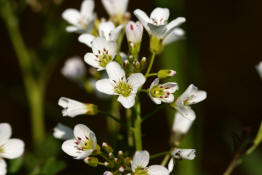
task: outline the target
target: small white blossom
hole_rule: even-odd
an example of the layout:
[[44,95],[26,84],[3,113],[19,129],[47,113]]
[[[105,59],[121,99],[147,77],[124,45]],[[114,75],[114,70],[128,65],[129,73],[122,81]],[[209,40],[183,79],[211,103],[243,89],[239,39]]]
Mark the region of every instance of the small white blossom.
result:
[[178,28],[176,28],[164,38],[163,43],[163,45],[167,45],[176,41],[180,40],[184,38],[185,32],[183,29],[176,27]]
[[105,174],[103,175],[113,175],[113,173],[109,171],[107,171],[103,173]]
[[169,173],[168,169],[163,166],[159,165],[152,165],[148,167],[147,167],[149,163],[150,156],[148,151],[136,151],[135,156],[134,154],[133,160],[131,165],[132,169],[132,172],[135,174],[139,174],[156,175],[169,175]]
[[[174,134],[178,133],[183,135],[187,133],[189,130],[191,126],[195,119],[195,117],[186,118],[182,116],[179,112],[176,112],[173,124],[173,126],[172,130]],[[195,116],[195,114],[193,115]]]
[[258,73],[261,78],[262,78],[262,60],[256,67]]
[[[182,29],[177,30],[178,26],[185,22],[185,18],[183,17],[179,17],[173,20],[169,23],[168,22],[169,14],[169,10],[166,8],[155,8],[152,12],[149,18],[145,12],[139,9],[135,10],[134,13],[139,20],[143,25],[149,34],[157,37],[161,39],[166,39],[165,43],[170,43],[170,41],[174,41],[178,36],[182,34]],[[170,34],[173,33],[172,35]]]
[[[98,29],[99,33],[99,37],[103,38],[108,41],[116,41],[118,38],[123,28],[123,25],[120,25],[116,27],[115,26],[111,21],[107,22],[101,22],[99,25]],[[90,34],[83,34],[78,37],[79,42],[80,42],[87,45],[88,47],[92,47],[92,44],[94,40],[96,37]]]
[[194,149],[180,149],[176,148],[172,153],[172,156],[177,159],[182,159],[193,160],[195,158],[195,154],[196,150]]
[[64,125],[60,123],[59,122],[55,128],[54,127],[53,135],[55,138],[63,140],[72,139],[74,137],[73,132],[73,130],[67,126]]
[[105,8],[107,12],[110,16],[117,16],[117,15],[121,16],[126,12],[129,0],[102,0],[103,5]]
[[99,37],[95,39],[94,40],[92,44],[92,49],[93,53],[87,53],[84,57],[85,62],[91,66],[92,66],[98,69],[98,71],[104,70],[107,64],[112,61],[115,57],[117,53],[117,46],[116,42],[107,41],[103,38]]
[[14,138],[12,139],[10,138],[12,134],[12,129],[9,123],[0,123],[0,175],[5,175],[7,171],[6,168],[7,166],[5,161],[4,158],[9,159],[14,159],[20,157],[24,152],[24,143],[22,140]]
[[84,63],[81,58],[77,57],[73,57],[69,59],[65,62],[64,66],[61,71],[64,76],[70,79],[74,80],[78,80],[82,78],[85,74],[86,73],[86,69]]
[[68,22],[72,25],[68,27],[65,29],[69,32],[87,32],[91,30],[93,26],[93,23],[96,17],[96,14],[93,12],[94,8],[95,5],[93,0],[84,0],[81,5],[80,11],[71,8],[66,10],[62,13],[62,17]]
[[189,119],[190,120],[194,120],[195,118],[195,114],[193,110],[191,109],[190,105],[198,103],[206,99],[207,95],[208,94],[204,91],[202,91],[198,90],[198,88],[192,84],[185,90],[185,91],[182,95],[177,98],[175,107],[178,112],[183,116]]
[[126,32],[127,40],[132,43],[140,43],[142,39],[143,33],[143,27],[141,23],[140,22],[136,22],[136,23],[132,21],[130,21],[126,26]]
[[157,77],[151,84],[149,90],[149,95],[153,102],[157,104],[161,104],[161,102],[168,103],[172,103],[174,101],[174,97],[173,93],[177,90],[178,90],[178,86],[177,84],[173,82],[169,82],[164,84],[159,84],[159,80]]
[[72,118],[79,115],[86,114],[91,115],[95,115],[97,111],[97,107],[95,105],[91,104],[86,104],[79,102],[75,100],[64,97],[61,97],[58,102],[58,105],[64,108],[62,111],[62,115],[64,116],[68,116]]
[[170,174],[172,172],[174,168],[174,163],[175,165],[174,160],[175,159],[171,158],[168,164],[168,170]]
[[74,127],[74,138],[69,140],[66,140],[62,145],[62,150],[69,155],[75,158],[76,159],[83,159],[89,156],[96,148],[97,142],[96,137],[93,131],[92,131],[86,126],[82,124],[79,124]]
[[139,73],[134,73],[130,75],[126,80],[126,77],[125,72],[118,63],[114,62],[110,62],[106,67],[107,75],[108,73],[109,78],[107,79],[98,80],[96,83],[96,87],[98,91],[102,92],[109,95],[119,95],[118,100],[125,108],[130,108],[135,104],[135,100],[136,94],[138,90],[145,82],[145,78],[143,74]]

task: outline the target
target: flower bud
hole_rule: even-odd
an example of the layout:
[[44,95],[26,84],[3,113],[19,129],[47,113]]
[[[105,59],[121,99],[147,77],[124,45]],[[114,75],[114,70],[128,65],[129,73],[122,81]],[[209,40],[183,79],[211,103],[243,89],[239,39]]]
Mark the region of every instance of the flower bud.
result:
[[135,61],[134,64],[135,67],[138,71],[140,69],[140,65],[139,61]]
[[93,167],[97,167],[99,160],[98,162],[98,158],[94,157],[88,157],[84,159],[84,162],[88,164],[89,166]]
[[127,39],[129,42],[134,44],[139,43],[141,42],[143,34],[143,27],[141,23],[140,22],[136,22],[136,23],[132,21],[130,21],[126,26],[126,33]]
[[107,171],[103,173],[105,174],[103,175],[113,175],[113,173],[109,171]]
[[141,66],[141,70],[143,70],[146,66],[147,62],[146,57],[143,57],[140,62]]
[[176,71],[169,69],[163,69],[165,70],[160,70],[157,74],[157,75],[159,79],[163,79],[168,77],[172,77],[172,76],[176,75]]
[[102,145],[102,148],[108,153],[112,153],[113,151],[112,147],[108,145],[108,144],[104,142]]
[[97,105],[91,104],[86,104],[87,110],[87,114],[90,115],[96,115],[98,113],[98,109]]
[[123,166],[122,166],[120,167],[119,167],[118,171],[119,169],[119,172],[123,173],[125,170]]

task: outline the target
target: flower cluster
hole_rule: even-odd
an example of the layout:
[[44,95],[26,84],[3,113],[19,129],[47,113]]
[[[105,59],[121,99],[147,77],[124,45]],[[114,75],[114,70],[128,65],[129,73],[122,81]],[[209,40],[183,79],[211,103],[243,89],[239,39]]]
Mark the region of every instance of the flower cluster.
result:
[[[131,21],[131,14],[127,12],[128,0],[101,0],[110,17],[107,21],[105,18],[99,19],[94,12],[95,1],[91,0],[84,0],[79,11],[72,9],[66,10],[61,16],[72,25],[66,28],[67,31],[80,33],[78,41],[88,46],[92,51],[85,54],[83,59],[90,67],[90,72],[95,83],[91,83],[91,87],[104,94],[118,97],[112,98],[112,102],[117,101],[135,117],[126,118],[129,125],[122,125],[127,127],[127,132],[132,132],[130,137],[135,143],[135,152],[132,160],[130,157],[131,153],[120,151],[116,154],[114,148],[104,142],[101,146],[97,141],[95,134],[86,126],[82,124],[75,125],[74,130],[59,123],[54,130],[54,137],[65,140],[61,147],[63,151],[76,159],[83,159],[89,165],[94,167],[102,165],[109,169],[103,175],[120,174],[149,175],[167,175],[173,171],[174,163],[174,159],[187,159],[192,160],[195,156],[195,149],[179,149],[179,145],[184,136],[189,130],[196,117],[196,115],[190,105],[203,101],[207,96],[205,91],[198,90],[198,88],[192,84],[180,95],[176,94],[179,87],[177,82],[168,82],[167,79],[176,75],[176,71],[168,69],[159,70],[157,73],[151,73],[155,58],[162,52],[166,45],[183,38],[185,33],[180,26],[186,21],[184,17],[179,17],[169,22],[169,10],[166,8],[155,8],[149,16],[140,9],[135,9],[134,14],[138,20],[137,22]],[[141,111],[139,96],[140,93],[146,93],[151,100],[157,105],[164,103],[169,104],[169,107],[175,110],[175,117],[172,132],[172,139],[171,150],[168,152],[166,160],[170,160],[167,169],[165,166],[167,162],[165,161],[160,165],[156,165],[148,166],[150,157],[148,151],[142,151],[141,132],[141,124],[143,120],[140,115]],[[73,117],[84,114],[90,115],[105,114],[121,124],[122,124],[121,117],[117,117],[109,112],[105,112],[97,106],[93,104],[87,104],[63,97],[60,97],[58,104],[64,108],[62,112],[63,116]],[[67,61],[62,71],[65,76],[71,79],[81,79],[87,81],[87,79],[80,78],[86,72],[85,68],[78,59]],[[151,51],[151,58],[142,57],[140,52],[143,39],[144,28],[149,35],[150,39],[149,51]],[[122,46],[122,42],[125,35],[128,42],[128,53],[121,52]],[[152,81],[149,87],[144,86],[147,81]],[[153,82],[150,77],[155,77]],[[132,144],[128,145],[133,148]]]

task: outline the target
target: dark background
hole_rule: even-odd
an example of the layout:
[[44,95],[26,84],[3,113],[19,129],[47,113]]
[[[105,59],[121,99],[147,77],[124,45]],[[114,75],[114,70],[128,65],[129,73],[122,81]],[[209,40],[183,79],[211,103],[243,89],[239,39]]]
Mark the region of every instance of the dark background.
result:
[[[201,146],[200,164],[203,174],[221,174],[232,157],[232,131],[240,132],[242,128],[249,127],[253,129],[257,129],[262,116],[261,105],[262,94],[261,92],[262,82],[255,69],[255,65],[262,59],[261,47],[262,31],[261,19],[262,1],[256,0],[201,0],[197,1],[191,0],[186,0],[184,10],[170,11],[175,16],[184,15],[187,19],[185,27],[187,34],[187,44],[195,52],[187,55],[193,55],[197,60],[198,69],[196,70],[201,76],[201,80],[189,78],[189,81],[208,92],[207,100],[193,108],[201,107],[201,114],[194,125],[196,128],[201,121],[203,143],[199,143],[195,137],[196,144]],[[1,39],[0,43],[1,53],[0,86],[0,99],[1,113],[0,122],[7,122],[11,123],[15,137],[21,138],[27,141],[29,149],[31,141],[30,136],[30,123],[29,112],[25,98],[20,70],[13,49],[3,22],[0,20],[0,27]],[[77,35],[72,34],[73,39],[69,49],[64,51],[61,59],[49,81],[46,98],[47,111],[54,111],[54,114],[46,114],[47,129],[50,133],[58,121],[72,126],[78,121],[61,117],[60,108],[56,105],[59,97],[64,96],[73,98],[82,101],[97,102],[92,95],[88,94],[74,83],[63,77],[60,73],[61,66],[68,57],[76,55],[83,56],[89,49],[76,40]],[[159,113],[156,117],[144,125],[144,147],[153,153],[159,152],[168,149],[168,143],[169,131],[163,113]],[[20,17],[21,30],[28,47],[37,47],[43,31],[42,16],[27,7]],[[103,117],[80,117],[80,120],[85,121],[95,132],[101,142],[108,139],[105,127],[105,121]],[[78,161],[72,161],[70,157],[62,153],[61,157],[71,162],[68,169],[61,174],[87,174],[86,166]],[[131,0],[129,8],[131,12],[138,7],[149,14],[155,6],[154,1],[144,0]],[[70,7],[79,8],[80,1],[64,1],[56,14],[58,18],[63,10]],[[107,16],[100,2],[96,1],[96,10],[99,16]],[[148,97],[144,99],[146,112],[155,107]],[[248,173],[242,165],[234,174],[239,175],[257,175]],[[192,62],[185,60],[185,66],[194,67],[196,60]],[[169,7],[175,10],[176,7]],[[189,70],[190,74],[195,74]],[[259,153],[261,156],[261,147]]]

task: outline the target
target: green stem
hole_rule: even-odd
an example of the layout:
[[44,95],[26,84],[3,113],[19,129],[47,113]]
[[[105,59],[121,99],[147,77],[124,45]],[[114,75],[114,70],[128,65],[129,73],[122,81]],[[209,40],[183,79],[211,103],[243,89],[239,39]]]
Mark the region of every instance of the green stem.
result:
[[142,150],[142,141],[141,126],[142,122],[141,115],[141,108],[139,100],[139,97],[137,97],[136,103],[135,107],[136,117],[134,125],[134,133],[136,148],[136,150]]
[[110,120],[114,119],[112,120],[126,127],[128,126],[124,123],[117,117],[108,112],[103,111],[99,110],[98,112],[101,114],[108,116],[110,119]]
[[149,75],[153,65],[155,59],[156,53],[154,52],[152,52],[152,54],[150,62],[148,68],[146,72],[145,77],[149,77],[147,76]]
[[156,158],[161,157],[169,153],[170,152],[160,152],[162,153],[158,153],[151,156],[150,157],[151,160]]
[[146,78],[153,76],[157,76],[159,74],[155,73],[148,73],[150,74],[146,75]]
[[161,165],[164,166],[167,164],[169,159],[170,159],[171,155],[171,153],[169,151],[167,155],[166,153],[166,155],[162,161]]
[[[132,112],[129,108],[128,110],[127,108],[126,113],[127,126],[130,128],[132,127]],[[129,130],[127,130],[128,143],[129,147],[133,147],[134,146],[133,133]]]
[[43,102],[44,92],[43,85],[34,79],[34,77],[30,70],[32,65],[32,59],[26,46],[24,42],[21,34],[19,30],[19,26],[18,21],[12,10],[12,6],[9,1],[2,1],[1,6],[2,4],[1,13],[2,17],[6,24],[7,29],[17,57],[23,76],[24,85],[29,103],[31,112],[31,124],[33,136],[32,135],[34,144],[36,144],[43,140],[45,136],[44,123],[44,119]]

